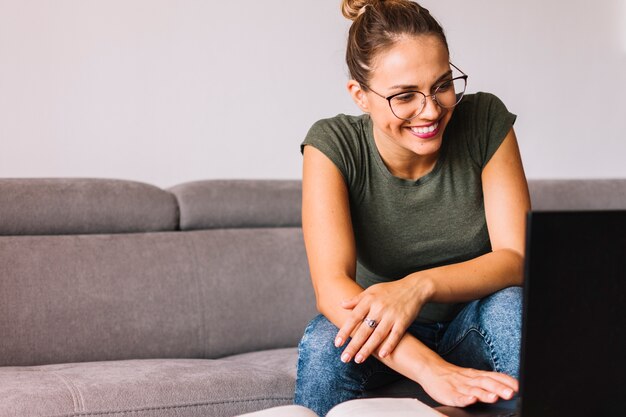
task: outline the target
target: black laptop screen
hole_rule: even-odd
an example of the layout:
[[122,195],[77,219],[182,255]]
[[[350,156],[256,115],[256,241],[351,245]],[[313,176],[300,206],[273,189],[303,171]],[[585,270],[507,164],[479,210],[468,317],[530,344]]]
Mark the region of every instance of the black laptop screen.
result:
[[588,211],[584,212],[530,212],[528,218],[525,272],[526,276],[521,374],[522,416],[543,417],[609,416],[626,415],[626,211]]

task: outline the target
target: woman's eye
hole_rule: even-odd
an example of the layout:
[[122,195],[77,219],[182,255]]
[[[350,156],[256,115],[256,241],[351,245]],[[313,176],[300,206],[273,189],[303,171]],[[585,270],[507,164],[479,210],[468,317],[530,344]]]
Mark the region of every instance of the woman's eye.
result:
[[448,81],[446,81],[439,85],[436,90],[439,91],[446,91],[453,86],[453,81],[451,80]]
[[412,92],[408,92],[395,96],[394,99],[402,103],[404,103],[413,101],[416,97],[416,93]]

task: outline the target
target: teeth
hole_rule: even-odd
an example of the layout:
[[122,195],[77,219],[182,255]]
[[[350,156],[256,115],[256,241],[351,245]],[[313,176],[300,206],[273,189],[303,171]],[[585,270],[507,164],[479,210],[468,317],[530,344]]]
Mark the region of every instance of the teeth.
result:
[[433,125],[426,127],[412,127],[411,129],[414,133],[421,134],[426,134],[431,133],[437,129],[438,125],[438,123],[434,123]]

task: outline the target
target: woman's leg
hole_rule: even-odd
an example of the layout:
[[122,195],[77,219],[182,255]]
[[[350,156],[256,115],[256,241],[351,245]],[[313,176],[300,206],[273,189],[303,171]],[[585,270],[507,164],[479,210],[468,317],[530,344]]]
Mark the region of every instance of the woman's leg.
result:
[[500,372],[518,378],[521,340],[522,287],[509,287],[484,298],[469,303],[450,324],[439,345],[438,352],[446,360],[456,365],[470,368]]
[[299,345],[299,354],[294,404],[302,405],[314,411],[320,416],[324,416],[335,405],[345,401],[363,397],[366,389],[376,385],[378,380],[389,382],[400,376],[375,358],[371,357],[361,364],[357,364],[352,361],[348,363],[341,362],[340,356],[344,347],[336,348],[333,341],[339,329],[322,315],[318,316],[310,322]]
[[[310,408],[322,417],[335,405],[341,402],[365,396],[365,391],[375,389],[404,377],[383,364],[374,357],[369,357],[362,365],[352,362],[345,364],[339,360],[343,347],[335,348],[333,341],[339,329],[331,323],[323,316],[319,315],[310,322],[300,343],[295,396],[295,403]],[[438,324],[425,324],[415,322],[407,330],[433,350],[445,326]]]

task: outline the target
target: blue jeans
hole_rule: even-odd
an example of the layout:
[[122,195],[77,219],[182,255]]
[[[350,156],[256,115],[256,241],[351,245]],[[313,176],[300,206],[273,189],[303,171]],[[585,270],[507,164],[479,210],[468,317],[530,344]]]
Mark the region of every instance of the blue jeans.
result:
[[[521,335],[521,321],[522,287],[509,287],[484,298],[468,303],[453,321],[444,323],[414,323],[406,330],[449,362],[463,367],[500,372],[518,378]],[[338,329],[322,315],[318,315],[309,324],[300,343],[294,403],[310,408],[322,417],[336,404],[365,396],[365,391],[393,381],[403,377],[373,357],[360,364],[341,362],[340,355],[344,347],[336,348],[333,343]]]

